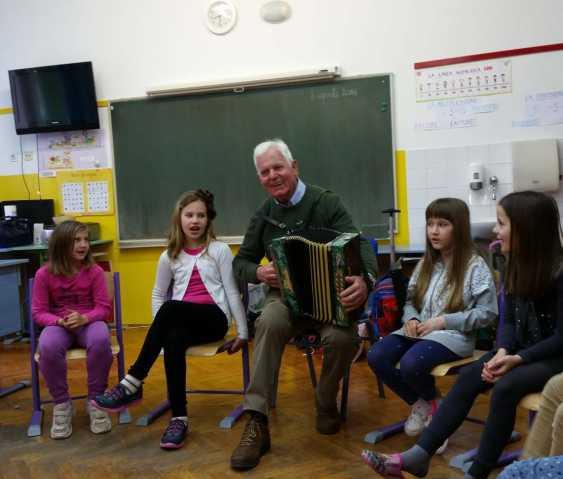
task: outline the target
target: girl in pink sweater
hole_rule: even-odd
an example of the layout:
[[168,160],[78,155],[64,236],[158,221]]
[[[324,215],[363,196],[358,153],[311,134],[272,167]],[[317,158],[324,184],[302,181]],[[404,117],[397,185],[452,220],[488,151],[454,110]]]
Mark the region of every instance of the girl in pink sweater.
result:
[[[74,345],[87,349],[88,398],[91,399],[105,390],[112,359],[109,330],[107,324],[110,317],[112,306],[109,298],[103,270],[94,263],[91,253],[86,225],[75,221],[65,221],[56,227],[49,241],[49,262],[37,271],[34,281],[32,303],[32,313],[35,323],[43,328],[39,340],[39,367],[54,401],[53,420],[50,434],[53,439],[63,439],[72,435],[72,408],[67,381],[66,351]],[[91,431],[96,434],[111,431],[111,422],[108,414],[88,405]]]

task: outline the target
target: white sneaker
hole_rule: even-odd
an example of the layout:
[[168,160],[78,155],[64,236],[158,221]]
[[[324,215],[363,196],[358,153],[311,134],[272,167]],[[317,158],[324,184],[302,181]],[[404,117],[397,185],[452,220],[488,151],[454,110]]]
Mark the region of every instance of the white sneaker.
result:
[[108,413],[104,411],[98,409],[90,405],[87,400],[86,406],[90,419],[90,429],[92,433],[96,434],[100,434],[108,432],[112,430],[112,425],[110,417]]
[[418,399],[411,408],[411,412],[404,425],[404,431],[409,436],[416,436],[420,434],[426,426],[432,411],[432,404],[422,399]]
[[55,405],[53,409],[53,420],[50,435],[51,439],[64,439],[69,437],[72,433],[72,416],[73,412],[72,403],[70,401]]

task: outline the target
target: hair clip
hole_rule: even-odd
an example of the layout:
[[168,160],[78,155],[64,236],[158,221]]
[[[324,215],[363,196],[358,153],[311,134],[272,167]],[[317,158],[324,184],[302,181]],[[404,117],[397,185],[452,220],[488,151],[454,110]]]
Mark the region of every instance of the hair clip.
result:
[[212,202],[213,202],[214,198],[214,196],[209,190],[205,189],[198,189],[197,192],[200,195],[204,197],[207,201]]

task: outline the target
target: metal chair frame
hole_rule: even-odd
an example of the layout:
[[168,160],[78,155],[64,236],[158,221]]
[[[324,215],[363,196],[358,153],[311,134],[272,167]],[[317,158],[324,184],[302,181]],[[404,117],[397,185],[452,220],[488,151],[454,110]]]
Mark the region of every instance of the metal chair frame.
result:
[[[27,431],[27,436],[30,437],[40,436],[42,432],[43,410],[42,406],[45,404],[53,403],[52,399],[46,400],[41,400],[38,363],[37,365],[38,329],[33,320],[31,309],[31,301],[33,286],[33,277],[29,281],[29,286],[26,295],[26,301],[28,305],[28,318],[30,330],[30,357],[32,377],[31,376],[32,398],[32,416]],[[115,339],[112,335],[112,353],[116,356],[117,362],[118,377],[120,381],[124,376],[124,353],[120,285],[120,279],[118,271],[111,273],[106,273],[106,279],[110,280],[107,275],[111,274],[111,279],[113,287],[113,315],[114,313],[113,329],[115,333]],[[67,360],[72,359],[85,358],[86,354],[84,348],[72,348],[67,351]],[[118,414],[118,424],[126,424],[131,422],[131,417],[127,409]],[[71,400],[85,399],[86,395],[72,396]]]

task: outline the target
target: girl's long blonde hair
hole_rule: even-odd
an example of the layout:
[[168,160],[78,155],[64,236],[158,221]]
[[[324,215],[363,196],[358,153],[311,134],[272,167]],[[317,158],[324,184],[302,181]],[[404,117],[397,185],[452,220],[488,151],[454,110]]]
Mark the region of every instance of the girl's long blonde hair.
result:
[[[48,268],[49,272],[56,275],[70,276],[75,273],[74,264],[72,258],[72,254],[75,238],[77,234],[84,231],[88,234],[88,229],[85,224],[72,220],[68,220],[57,225],[49,240],[48,247],[48,257],[49,255]],[[90,247],[83,261],[84,265],[91,266],[94,262]]]
[[[430,203],[426,210],[426,221],[432,218],[442,218],[451,222],[453,226],[453,247],[452,257],[447,267],[447,283],[450,288],[451,293],[446,305],[445,314],[463,310],[463,290],[465,273],[469,262],[472,256],[477,250],[470,236],[470,214],[467,204],[461,200],[454,198],[440,198]],[[427,234],[425,253],[422,260],[421,269],[415,287],[413,303],[417,311],[422,308],[424,297],[427,291],[434,266],[440,258],[440,252],[432,247]]]
[[204,245],[204,252],[206,251],[211,241],[216,238],[213,227],[213,221],[216,216],[216,211],[214,207],[214,197],[212,193],[207,190],[198,189],[183,193],[177,201],[172,214],[170,230],[168,236],[168,247],[167,245],[168,256],[172,259],[176,258],[185,246],[185,236],[182,229],[181,222],[181,212],[186,206],[195,201],[201,201],[206,205],[208,223],[204,234],[205,238]]

